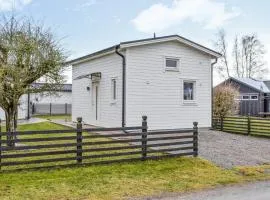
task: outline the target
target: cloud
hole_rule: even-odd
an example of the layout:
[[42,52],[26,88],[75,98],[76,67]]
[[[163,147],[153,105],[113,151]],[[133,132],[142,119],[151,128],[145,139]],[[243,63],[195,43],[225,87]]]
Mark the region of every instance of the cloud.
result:
[[155,32],[159,32],[171,27],[178,25],[185,20],[190,20],[193,22],[202,24],[205,28],[210,29],[216,28],[222,26],[226,22],[240,15],[241,13],[240,9],[232,6],[229,10],[224,3],[211,0],[173,0],[171,7],[162,3],[155,4],[147,9],[142,11],[131,21],[139,31],[149,33]]
[[0,0],[0,11],[9,11],[13,10],[20,9],[24,6],[25,6],[31,3],[33,1],[31,0]]

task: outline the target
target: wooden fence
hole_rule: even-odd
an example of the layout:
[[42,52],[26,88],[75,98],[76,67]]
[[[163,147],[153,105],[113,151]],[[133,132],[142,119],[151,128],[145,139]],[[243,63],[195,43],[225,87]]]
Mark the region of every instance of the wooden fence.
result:
[[31,109],[31,114],[34,115],[54,115],[67,114],[71,114],[72,106],[72,104],[62,103],[63,104],[55,103],[33,103]]
[[219,119],[213,119],[213,129],[220,130],[226,132],[237,133],[247,135],[261,136],[266,137],[270,137],[270,119],[247,116],[248,117],[226,117],[223,121]]
[[[193,129],[147,131],[147,117],[143,116],[142,125],[137,127],[99,128],[82,129],[82,118],[78,118],[77,129],[54,130],[34,131],[19,131],[15,133],[0,132],[0,166],[2,170],[34,169],[41,168],[71,166],[102,164],[126,161],[144,160],[178,156],[198,155],[198,131],[197,122],[193,122]],[[12,147],[7,145],[8,140],[3,140],[4,136],[12,136],[17,135],[13,142],[16,146]]]

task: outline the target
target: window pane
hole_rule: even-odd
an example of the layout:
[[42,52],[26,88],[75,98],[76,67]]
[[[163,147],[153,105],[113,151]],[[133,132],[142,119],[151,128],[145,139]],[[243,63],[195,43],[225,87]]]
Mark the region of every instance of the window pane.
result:
[[166,59],[166,67],[170,67],[175,68],[177,67],[177,64],[178,60],[176,59]]
[[184,100],[194,100],[194,83],[190,82],[184,82]]
[[251,99],[256,100],[258,99],[258,96],[257,95],[253,95],[252,94]]
[[242,99],[247,100],[249,99],[249,96],[248,95],[244,95],[242,98]]

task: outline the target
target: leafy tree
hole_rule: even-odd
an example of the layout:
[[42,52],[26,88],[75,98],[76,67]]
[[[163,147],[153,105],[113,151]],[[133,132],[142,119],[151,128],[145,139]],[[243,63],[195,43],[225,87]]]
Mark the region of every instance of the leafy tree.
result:
[[225,83],[227,84],[220,85],[216,87],[215,87],[213,95],[214,95],[213,102],[213,115],[219,119],[223,122],[223,119],[227,116],[231,114],[234,114],[238,109],[238,105],[237,101],[235,101],[236,98],[239,94],[238,90],[234,85],[230,83]]
[[[20,96],[29,92],[33,93],[40,92],[50,89],[53,90],[59,89],[60,85],[64,80],[63,74],[64,66],[63,64],[66,58],[64,50],[53,34],[50,29],[46,29],[29,18],[20,18],[12,15],[3,17],[0,21],[0,107],[4,110],[6,118],[6,131],[11,132],[16,131],[17,123],[18,106],[20,102]],[[36,82],[37,80],[46,82],[43,86],[36,88],[32,88],[32,83]],[[8,145],[13,146],[12,142],[11,142],[14,136],[8,136]]]

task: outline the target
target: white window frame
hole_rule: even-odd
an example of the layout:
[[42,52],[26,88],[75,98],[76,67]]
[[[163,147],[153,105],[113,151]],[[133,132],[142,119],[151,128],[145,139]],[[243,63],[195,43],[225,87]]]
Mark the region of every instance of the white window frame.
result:
[[[240,94],[239,97],[241,98],[236,98],[236,100],[243,101],[255,101],[259,100],[259,95],[255,93],[254,94],[250,93],[245,93],[247,94]],[[242,98],[245,96],[248,96],[250,98],[246,99]],[[257,97],[257,99],[253,99],[250,97],[255,96]]]
[[[179,57],[165,56],[164,59],[164,67],[165,71],[174,71],[178,72],[180,68],[180,58]],[[175,67],[167,67],[166,65],[166,61],[167,59],[176,60],[177,62],[177,66]]]
[[[250,100],[250,95],[242,95],[241,99],[242,97],[242,100],[246,101]],[[249,98],[247,99],[245,99],[244,96],[247,97]]]
[[[259,98],[258,94],[251,94],[250,97],[250,100],[253,101],[257,101]],[[253,99],[251,98],[252,96],[256,96],[257,98],[258,99]]]
[[235,100],[240,101],[242,100],[242,95],[238,95],[235,99]]
[[[182,100],[184,104],[196,104],[197,102],[197,82],[196,80],[188,79],[184,79],[182,82]],[[184,97],[184,83],[193,83],[193,100],[185,100]]]
[[[117,102],[118,98],[118,93],[117,95],[118,91],[117,87],[118,83],[118,78],[116,77],[111,77],[111,82],[110,80],[111,88],[111,104],[115,104]],[[114,86],[113,81],[115,81],[115,89]],[[114,96],[114,91],[115,93],[115,99]]]

